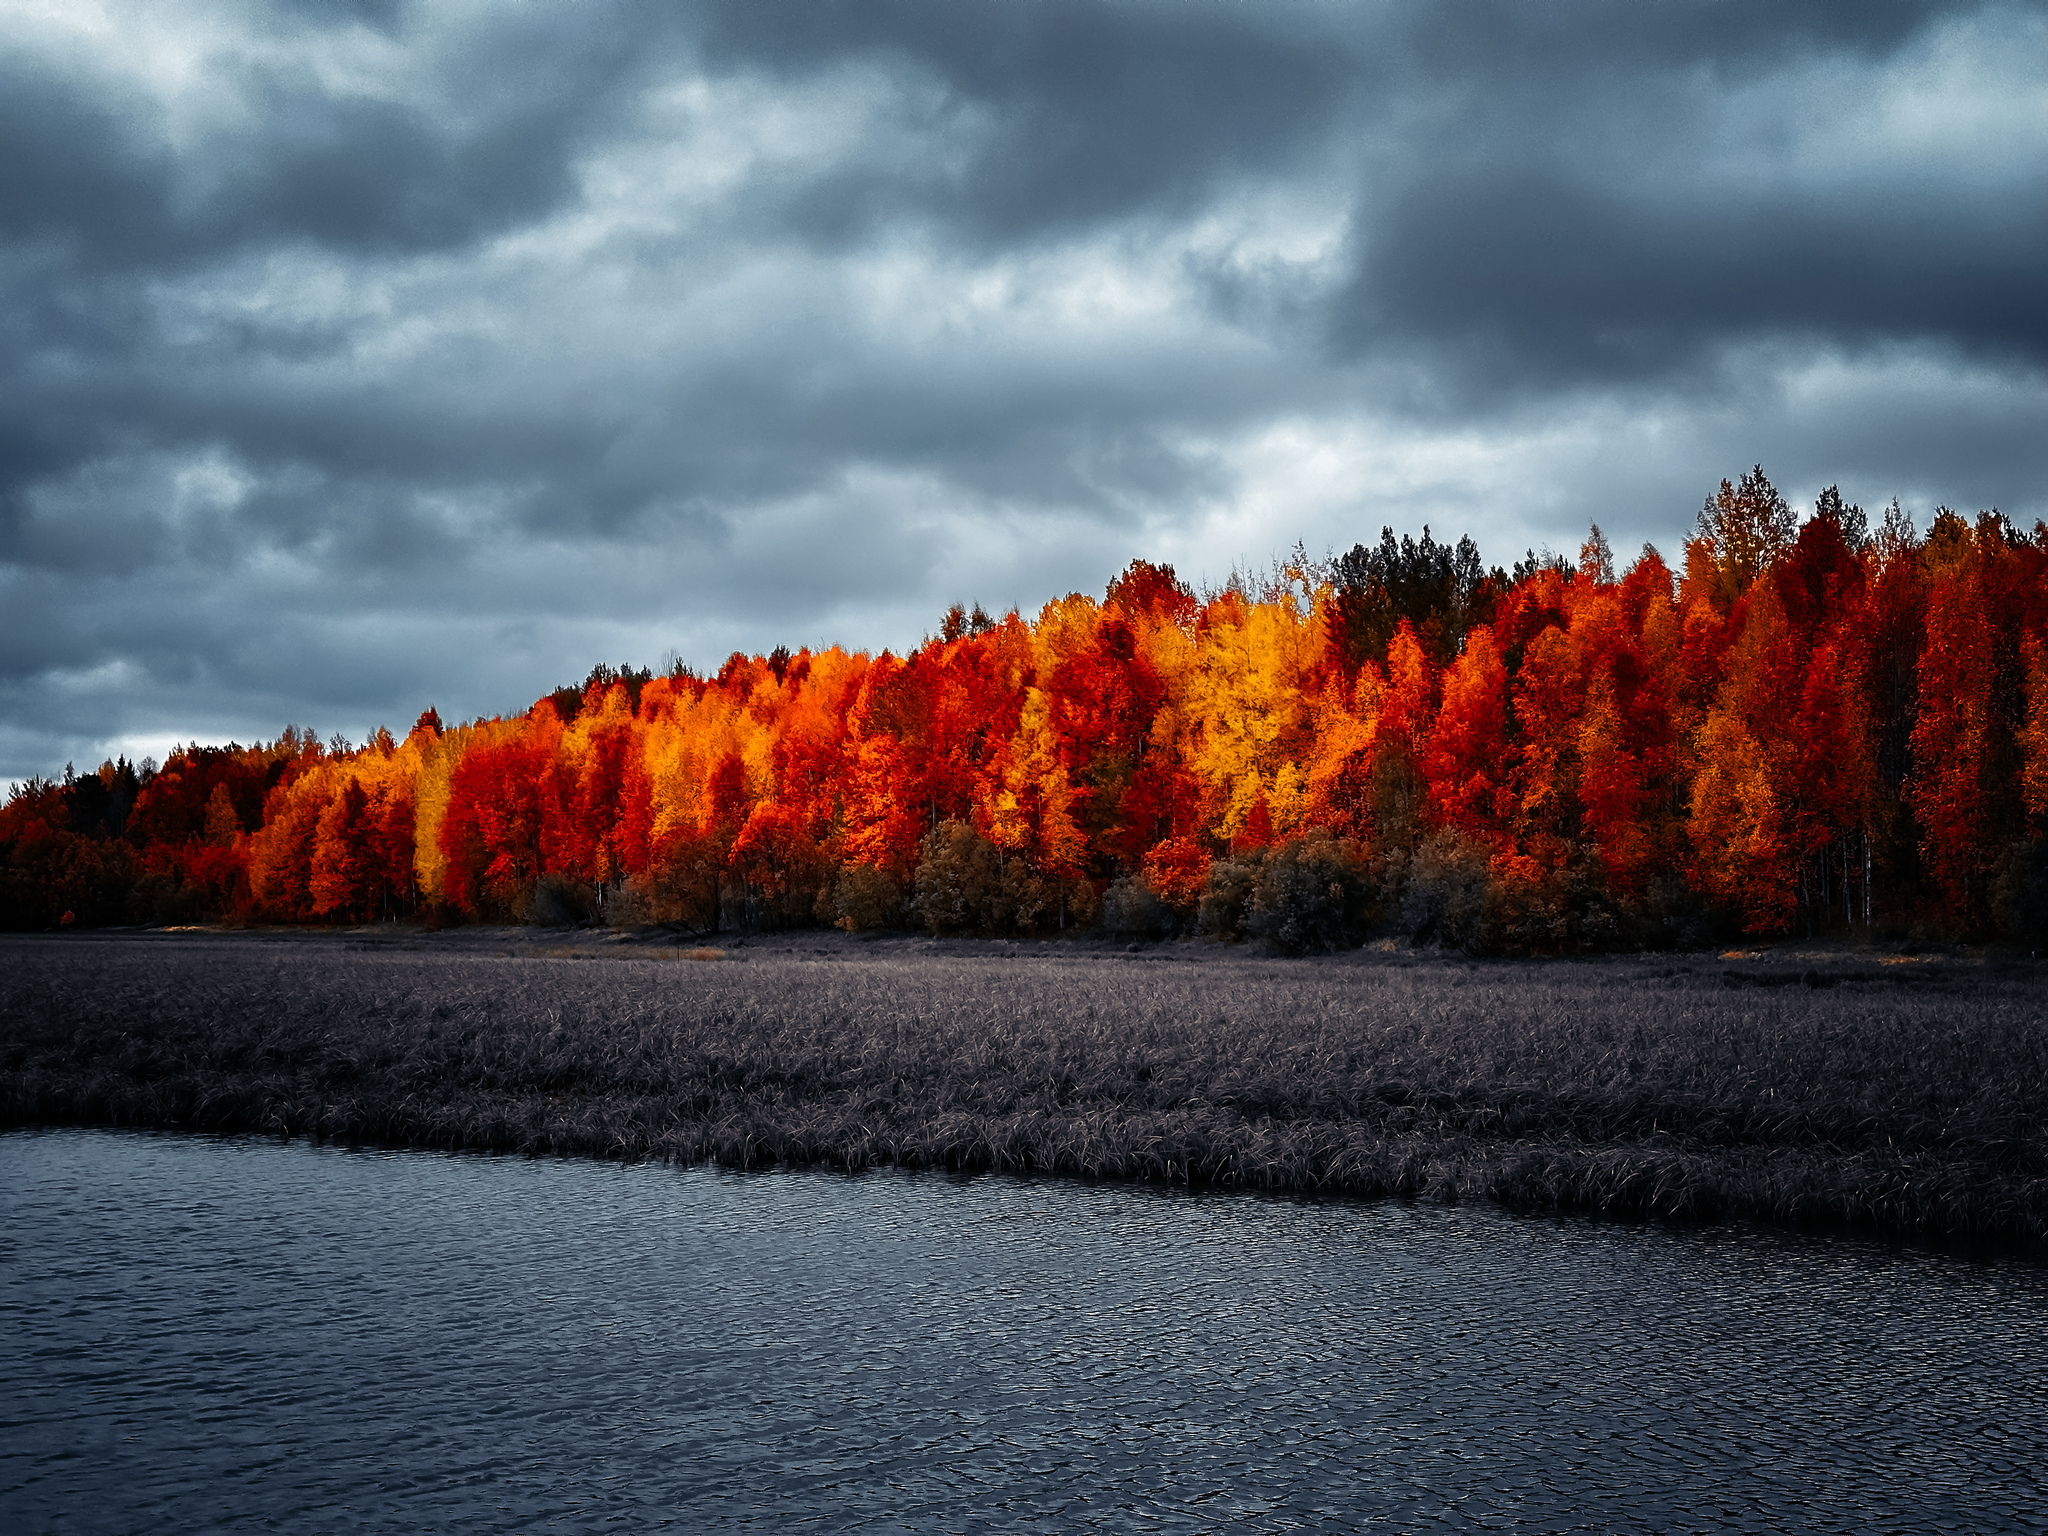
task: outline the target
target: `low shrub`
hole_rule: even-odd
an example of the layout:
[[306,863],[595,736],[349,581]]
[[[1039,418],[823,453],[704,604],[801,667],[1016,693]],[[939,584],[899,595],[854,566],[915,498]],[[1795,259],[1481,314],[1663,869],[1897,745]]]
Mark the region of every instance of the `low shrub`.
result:
[[133,850],[120,839],[86,836],[38,828],[34,834],[18,838],[11,852],[0,843],[0,927],[33,929],[51,926],[103,926],[133,919],[128,898],[144,872]]
[[1165,937],[1173,932],[1177,926],[1175,914],[1141,876],[1127,875],[1111,883],[1102,894],[1102,926],[1109,932],[1120,937],[1146,939]]
[[857,864],[844,867],[833,882],[819,893],[817,914],[821,920],[848,932],[872,932],[898,926],[905,917],[905,896],[902,886],[887,872],[871,865]]
[[1094,925],[1101,916],[1101,896],[1087,880],[1050,874],[1034,869],[1028,859],[1014,855],[1007,858],[970,824],[949,819],[924,838],[916,878],[916,908],[932,934],[990,933],[1032,935]]
[[1598,875],[1584,859],[1515,871],[1496,885],[1490,911],[1492,934],[1499,948],[1511,953],[1551,954],[1603,947],[1619,937],[1620,927],[1611,910],[1600,900]]
[[537,880],[527,906],[527,923],[539,927],[563,927],[578,926],[591,921],[596,911],[596,892],[589,884],[566,875],[548,873]]
[[124,912],[131,922],[164,926],[196,924],[221,915],[217,906],[203,888],[181,882],[174,873],[148,872],[141,876],[128,895]]
[[1491,843],[1453,829],[1438,829],[1410,851],[1384,854],[1379,866],[1393,929],[1417,944],[1459,949],[1471,954],[1553,954],[1625,949],[1690,948],[1713,942],[1723,931],[1723,915],[1675,875],[1656,875],[1641,892],[1625,895],[1612,890],[1596,857],[1581,845],[1538,846],[1543,858],[1501,854]]
[[1488,842],[1450,827],[1428,835],[1403,866],[1397,925],[1416,944],[1436,944],[1476,954],[1491,953],[1499,948],[1500,894],[1492,865],[1494,849]]
[[809,926],[815,919],[819,890],[831,880],[832,865],[811,835],[804,817],[790,807],[762,803],[752,811],[733,843],[728,856],[728,908],[743,929],[775,931]]
[[1018,897],[1013,893],[1006,897],[1002,862],[996,849],[970,824],[948,819],[923,838],[916,878],[916,906],[929,930],[937,936],[1006,927],[1006,911]]
[[1691,888],[1678,873],[1666,871],[1652,876],[1640,894],[1623,898],[1619,905],[1620,921],[1627,941],[1636,948],[1664,950],[1697,948],[1710,944],[1727,933],[1724,917],[1705,896]]
[[701,931],[716,931],[721,910],[724,878],[724,856],[715,839],[697,834],[670,838],[658,851],[646,872],[629,881],[622,899],[615,903],[619,922],[628,925],[641,923],[675,925]]
[[1101,897],[1090,883],[1078,878],[1050,875],[1033,869],[1027,860],[1013,856],[1005,862],[997,907],[989,927],[995,931],[1014,931],[1028,936],[1094,926],[1101,917]]
[[1316,828],[1266,852],[1259,862],[1243,924],[1246,931],[1284,953],[1335,949],[1359,941],[1368,918],[1375,887],[1369,863],[1359,845]]
[[2048,937],[2048,838],[2035,838],[2014,844],[2001,856],[1994,870],[1990,895],[1991,914],[2002,936],[2018,942],[2038,942]]
[[1245,925],[1265,854],[1263,850],[1254,850],[1216,859],[1209,864],[1196,913],[1196,929],[1201,935],[1229,941],[1245,937]]

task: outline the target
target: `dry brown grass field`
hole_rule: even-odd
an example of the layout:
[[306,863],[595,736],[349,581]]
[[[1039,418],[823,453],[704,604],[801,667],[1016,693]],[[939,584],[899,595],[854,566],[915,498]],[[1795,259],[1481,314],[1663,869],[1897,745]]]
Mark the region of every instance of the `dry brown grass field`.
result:
[[1019,1170],[1582,1208],[1637,1215],[1830,1223],[1898,1235],[1965,1235],[2033,1245],[2048,1240],[2048,1018],[2041,967],[2029,962],[1781,949],[1756,955],[1508,963],[1373,952],[1283,961],[1227,947],[851,939],[814,933],[714,950],[477,929],[436,935],[384,932],[88,935],[0,938],[0,1124],[103,1123],[606,1157]]

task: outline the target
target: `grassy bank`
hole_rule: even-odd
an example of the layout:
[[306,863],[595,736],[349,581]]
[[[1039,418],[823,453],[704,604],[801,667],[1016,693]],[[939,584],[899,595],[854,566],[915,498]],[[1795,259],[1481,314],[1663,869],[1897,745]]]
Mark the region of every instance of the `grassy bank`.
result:
[[1179,945],[1143,951],[820,939],[717,953],[618,945],[580,954],[474,933],[393,941],[309,936],[74,936],[0,940],[0,1122],[150,1125],[558,1154],[1022,1170],[1594,1208],[1623,1213],[1841,1223],[1882,1232],[2048,1241],[2048,1015],[2040,967],[1856,957],[1489,963],[1365,954],[1295,962]]

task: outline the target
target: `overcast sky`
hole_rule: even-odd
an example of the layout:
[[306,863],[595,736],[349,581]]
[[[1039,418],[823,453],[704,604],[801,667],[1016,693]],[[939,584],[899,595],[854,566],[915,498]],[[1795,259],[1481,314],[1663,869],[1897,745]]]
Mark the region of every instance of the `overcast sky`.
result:
[[1024,608],[1103,585],[1134,556],[1169,562],[1193,580],[1427,525],[1505,565],[1532,544],[1572,552],[1596,519],[1625,558],[1647,538],[1674,555],[1705,493],[1757,461],[1798,506],[1833,481],[1862,504],[2048,514],[2048,5],[1734,4],[883,3],[689,5],[0,0],[0,780],[309,724],[324,734],[513,711],[600,661],[713,667],[734,648],[914,645],[953,599]]

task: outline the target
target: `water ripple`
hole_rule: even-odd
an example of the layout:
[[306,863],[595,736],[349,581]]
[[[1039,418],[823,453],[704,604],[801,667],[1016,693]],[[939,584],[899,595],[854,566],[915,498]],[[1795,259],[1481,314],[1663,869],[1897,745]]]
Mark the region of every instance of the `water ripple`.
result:
[[2048,1524],[2047,1276],[2037,1267],[1732,1228],[1684,1231],[1450,1209],[917,1174],[752,1173],[326,1149],[249,1140],[62,1131],[0,1136],[0,1526],[19,1531],[789,1529],[806,1531],[1125,1530],[2033,1530]]

